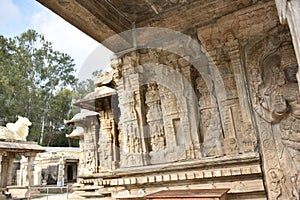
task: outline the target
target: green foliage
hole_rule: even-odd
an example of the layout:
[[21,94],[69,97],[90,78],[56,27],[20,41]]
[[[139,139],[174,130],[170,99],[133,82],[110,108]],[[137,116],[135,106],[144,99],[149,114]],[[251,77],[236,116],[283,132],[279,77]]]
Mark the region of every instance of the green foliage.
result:
[[97,70],[92,73],[92,77],[83,81],[78,81],[75,87],[75,91],[73,97],[75,101],[83,98],[88,94],[94,91],[95,87],[95,82],[97,78],[102,72],[102,70]]
[[71,89],[75,86],[77,81],[74,75],[75,72],[73,59],[66,54],[53,50],[51,43],[45,40],[44,36],[33,30],[29,30],[19,36],[12,38],[6,38],[0,35],[0,125],[4,125],[9,122],[14,122],[17,114],[29,118],[33,125],[30,128],[28,140],[37,141],[43,145],[53,145],[60,144],[65,146],[69,145],[68,141],[64,134],[70,133],[70,128],[64,125],[63,120],[71,117],[71,104],[73,93]]
[[94,91],[95,87],[94,81],[92,79],[88,79],[77,83],[75,89],[76,93],[75,91],[73,98],[74,96],[74,100],[79,100],[83,98],[89,93]]

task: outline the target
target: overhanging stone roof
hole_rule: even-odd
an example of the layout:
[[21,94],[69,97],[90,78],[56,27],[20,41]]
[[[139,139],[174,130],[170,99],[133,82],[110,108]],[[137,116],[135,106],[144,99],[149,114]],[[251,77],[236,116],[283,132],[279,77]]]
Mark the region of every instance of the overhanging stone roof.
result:
[[82,99],[73,104],[81,108],[93,111],[97,111],[107,104],[107,101],[110,102],[110,100],[104,101],[99,99],[108,99],[112,96],[117,94],[116,90],[112,88],[106,86],[103,86],[96,88],[94,92],[92,92],[87,95]]
[[[108,41],[107,39],[126,31],[136,28],[147,27],[155,27],[166,28],[181,32],[189,30],[192,27],[202,26],[223,16],[243,8],[253,5],[256,1],[248,0],[163,0],[133,0],[128,1],[122,0],[69,0],[36,0],[59,15],[67,21],[111,50],[116,53],[120,51],[118,38]],[[125,39],[128,43],[133,44],[132,34],[131,35],[121,36],[119,39]]]
[[33,152],[34,153],[44,152],[45,150],[43,147],[34,142],[8,142],[0,141],[0,152],[4,151],[7,152],[27,153]]
[[85,120],[88,117],[92,117],[97,116],[100,114],[98,113],[93,111],[87,110],[82,109],[80,113],[77,113],[77,114],[73,116],[73,118],[69,120],[65,120],[64,123],[70,125],[70,124],[74,124]]

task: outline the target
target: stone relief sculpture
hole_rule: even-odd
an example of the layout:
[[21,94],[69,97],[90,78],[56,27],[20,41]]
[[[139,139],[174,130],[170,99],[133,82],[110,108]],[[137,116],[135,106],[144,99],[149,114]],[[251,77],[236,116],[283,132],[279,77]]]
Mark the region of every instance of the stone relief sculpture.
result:
[[137,135],[136,128],[132,123],[131,123],[127,125],[127,132],[128,134],[126,140],[126,144],[127,152],[132,153],[140,153],[141,151],[141,138]]
[[10,123],[6,124],[6,127],[0,127],[0,139],[7,140],[13,140],[26,141],[26,137],[28,136],[29,130],[29,126],[33,125],[32,124],[29,120],[28,118],[24,117],[18,116],[18,120],[14,123]]
[[137,119],[135,120],[140,121],[139,114],[138,115],[138,110],[139,106],[138,105],[137,94],[136,92],[132,92],[130,95],[130,118],[133,119]]
[[299,13],[300,7],[300,2],[297,0],[275,0],[279,16],[280,22],[284,24],[285,23],[287,22],[290,28],[293,44],[296,56],[296,58],[298,62],[298,71],[296,75],[298,82],[299,92],[300,90],[300,62],[300,29],[299,25],[300,17],[300,11]]
[[267,177],[270,188],[271,196],[275,199],[299,199],[300,187],[299,177],[300,171],[300,147],[300,136],[299,138],[300,129],[299,125],[300,121],[300,116],[299,93],[296,75],[298,70],[297,62],[293,51],[289,42],[285,41],[279,45],[271,46],[272,48],[264,51],[268,52],[261,58],[261,65],[252,64],[249,70],[250,83],[253,93],[252,97],[255,111],[262,121],[259,120],[259,126],[263,147],[263,152],[266,161]]
[[89,173],[93,173],[94,171],[95,165],[93,153],[94,152],[88,151],[86,155],[85,167],[88,172]]
[[158,87],[156,83],[149,83],[147,89],[145,96],[146,101],[145,102],[147,106],[147,112],[146,116],[149,127],[151,142],[152,151],[156,152],[161,150],[164,149],[165,145],[165,137],[163,123],[162,115],[162,111],[160,103],[160,99],[158,89]]
[[212,96],[213,84],[210,80],[207,84],[202,77],[197,77],[195,81],[197,90],[199,95],[199,102],[200,122],[200,126],[203,145],[202,150],[204,156],[219,156],[223,155],[222,145],[223,137],[219,111],[217,108],[215,97]]

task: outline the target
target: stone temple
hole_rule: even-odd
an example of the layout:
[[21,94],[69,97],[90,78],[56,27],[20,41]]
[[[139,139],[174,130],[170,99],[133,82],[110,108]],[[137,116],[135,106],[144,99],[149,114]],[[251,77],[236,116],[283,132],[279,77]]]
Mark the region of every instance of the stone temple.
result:
[[[74,194],[85,198],[98,197],[118,199],[170,197],[180,190],[192,195],[192,191],[201,191],[211,195],[223,188],[228,199],[263,199],[298,200],[300,191],[300,113],[299,84],[300,76],[298,72],[300,60],[300,2],[295,0],[156,0],[37,0],[42,4],[55,12],[72,24],[116,53],[110,66],[114,69],[98,78],[96,90],[74,104],[86,110],[78,117],[66,122],[78,126],[78,132],[68,136],[79,138],[81,147],[79,175]],[[169,195],[162,196],[167,190]]]

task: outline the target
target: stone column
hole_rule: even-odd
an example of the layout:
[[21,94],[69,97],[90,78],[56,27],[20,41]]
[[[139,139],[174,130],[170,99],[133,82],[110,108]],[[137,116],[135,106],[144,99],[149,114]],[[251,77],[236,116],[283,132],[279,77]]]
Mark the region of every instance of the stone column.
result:
[[34,181],[34,162],[36,154],[32,153],[28,153],[24,155],[27,157],[27,180],[28,182],[27,181],[28,186],[29,186],[33,185]]
[[9,153],[8,156],[8,164],[7,179],[7,184],[5,185],[9,186],[12,185],[12,179],[13,167],[13,163],[15,158],[15,154],[13,153]]
[[64,186],[64,175],[65,161],[63,156],[62,156],[59,161],[58,174],[57,186]]
[[297,77],[299,89],[300,91],[300,25],[299,27],[300,21],[300,1],[298,0],[275,0],[277,8],[280,21],[283,24],[287,22],[288,25],[291,33],[292,39],[293,44],[298,64],[298,70]]
[[22,156],[22,159],[20,161],[20,176],[19,183],[16,185],[23,186],[21,185],[26,185],[27,183],[27,158],[24,156]]
[[2,155],[2,162],[1,167],[3,170],[3,171],[1,170],[1,187],[4,188],[7,186],[7,179],[8,175],[6,170],[4,169],[8,169],[8,157],[7,153],[3,154]]
[[[2,169],[6,169],[2,167],[2,160],[3,156],[7,155],[6,154],[5,152],[1,152],[0,155],[0,187],[3,188],[4,188],[3,185],[4,182],[5,184],[5,181],[1,179],[3,178],[2,173],[5,173],[5,170],[2,171]],[[6,196],[5,195],[0,193],[0,200],[5,199],[6,199]]]
[[3,169],[2,164],[2,160],[4,153],[0,153],[0,186],[2,187],[3,180],[1,179],[3,178],[2,173],[2,167]]

